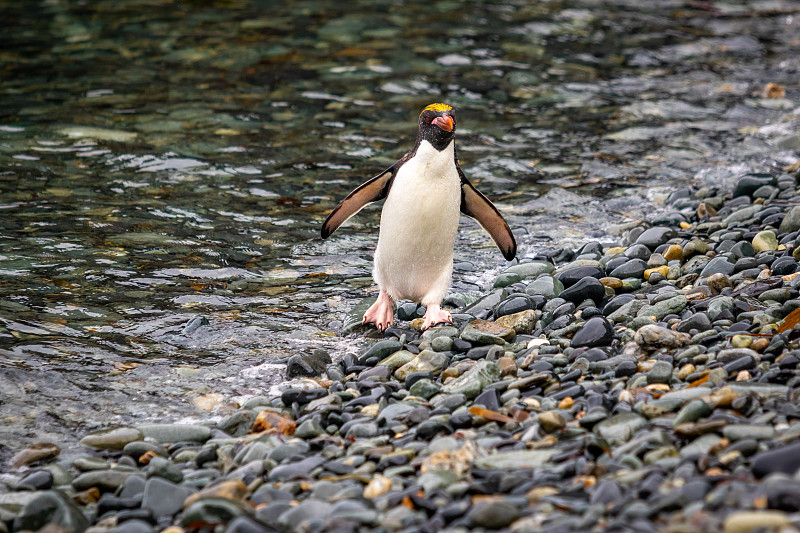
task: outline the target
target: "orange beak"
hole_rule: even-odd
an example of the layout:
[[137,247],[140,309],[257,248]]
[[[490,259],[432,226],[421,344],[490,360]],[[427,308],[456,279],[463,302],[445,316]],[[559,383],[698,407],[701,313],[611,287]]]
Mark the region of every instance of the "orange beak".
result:
[[449,132],[453,131],[454,127],[454,121],[449,115],[445,115],[441,117],[437,117],[431,122],[446,131]]

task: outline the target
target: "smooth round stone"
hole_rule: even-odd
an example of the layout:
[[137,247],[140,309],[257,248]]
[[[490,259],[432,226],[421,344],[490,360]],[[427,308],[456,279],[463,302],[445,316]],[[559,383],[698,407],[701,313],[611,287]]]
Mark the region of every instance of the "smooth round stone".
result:
[[772,510],[756,510],[752,511],[736,511],[728,515],[725,519],[723,525],[723,533],[749,533],[755,531],[777,531],[782,528],[790,526],[790,520],[785,512]]
[[679,322],[676,328],[677,331],[687,333],[692,330],[696,330],[699,332],[705,331],[711,329],[711,322],[706,314],[698,312]]
[[605,295],[605,288],[601,282],[595,277],[588,276],[581,279],[571,286],[560,293],[559,297],[567,301],[577,305],[588,299],[592,299],[595,303],[600,302]]
[[607,316],[616,311],[626,304],[632,301],[637,299],[635,295],[629,294],[623,294],[614,297],[607,303],[603,306],[602,311],[603,315]]
[[112,492],[117,490],[129,477],[142,475],[138,472],[134,472],[126,470],[111,469],[113,470],[100,470],[85,472],[73,480],[72,485],[78,491],[86,490],[93,487],[97,487],[102,490]]
[[313,418],[311,418],[302,422],[295,430],[294,436],[298,438],[311,439],[323,434],[325,430],[317,420]]
[[550,274],[553,272],[554,268],[553,264],[545,261],[534,261],[532,262],[520,263],[505,270],[505,272],[517,274],[523,279],[535,279],[543,274]]
[[135,441],[128,444],[123,448],[122,453],[124,455],[129,456],[137,460],[143,455],[148,452],[164,457],[168,457],[168,451],[161,445],[146,441]]
[[37,531],[47,525],[53,525],[67,531],[84,531],[91,525],[83,513],[66,493],[56,490],[48,490],[40,493],[32,500],[25,504],[13,521],[13,531],[20,531],[24,530]]
[[146,481],[141,505],[143,509],[149,510],[156,519],[163,517],[171,517],[178,513],[183,507],[185,500],[196,491],[189,488],[159,477],[152,477]]
[[796,443],[787,445],[755,455],[752,459],[751,464],[751,469],[756,478],[761,478],[771,473],[777,472],[781,472],[790,476],[794,475],[800,468],[800,443]]
[[581,329],[576,332],[572,339],[571,345],[576,348],[579,347],[593,347],[610,345],[614,337],[614,331],[610,323],[603,317],[597,316],[591,318],[585,322]]
[[217,497],[200,498],[188,506],[183,510],[180,520],[180,525],[184,527],[197,527],[196,524],[203,524],[207,526],[225,525],[242,515],[247,514],[252,511],[247,504],[225,498]]
[[430,379],[418,379],[410,388],[408,393],[412,396],[419,397],[428,400],[440,392],[441,386]]
[[[630,259],[639,259],[646,260],[650,257],[652,253],[651,249],[647,246],[643,244],[634,244],[626,249],[623,253],[623,257]],[[618,266],[626,261],[622,261],[614,267]]]
[[733,197],[735,198],[741,196],[752,196],[755,191],[766,185],[775,185],[775,178],[769,175],[747,175],[738,179],[733,190]]
[[557,411],[544,411],[539,415],[537,420],[544,431],[548,433],[553,433],[562,429],[566,426],[566,419]]
[[638,371],[638,365],[631,361],[626,360],[619,363],[615,370],[615,377],[623,377],[630,376],[634,374]]
[[772,251],[777,250],[779,244],[776,236],[774,232],[769,230],[760,232],[753,238],[752,243],[753,249],[757,252]]
[[548,276],[543,276],[531,282],[526,289],[526,294],[533,296],[541,296],[548,299],[556,297],[564,290],[563,284],[558,280],[552,276],[546,275]]
[[631,278],[641,278],[647,269],[647,264],[644,260],[636,258],[637,259],[632,259],[617,267],[609,273],[609,277],[614,277],[622,279]]
[[494,313],[496,317],[500,317],[517,313],[527,310],[535,308],[535,305],[531,299],[526,295],[517,294],[511,296],[505,300],[499,303],[495,309]]
[[87,435],[81,439],[80,444],[90,447],[109,450],[122,450],[124,446],[131,442],[144,439],[143,433],[137,428],[123,427],[103,430]]
[[[332,361],[328,353],[325,350],[317,349],[310,354],[297,354],[290,357],[287,363],[286,374],[288,378],[303,377],[311,377],[319,375],[323,373]],[[164,442],[176,442],[174,441],[161,441]]]
[[772,263],[771,268],[773,275],[782,276],[796,272],[798,265],[797,260],[790,256],[786,256],[777,259]]
[[564,287],[570,287],[585,277],[589,276],[599,279],[605,276],[605,273],[603,269],[597,266],[589,265],[579,266],[567,269],[556,275],[556,279],[562,283]]
[[742,258],[747,257],[753,257],[756,253],[754,248],[749,242],[745,241],[740,241],[731,248],[730,252],[737,261]]
[[54,477],[51,472],[41,469],[43,470],[36,470],[27,474],[21,479],[19,481],[14,488],[17,491],[22,490],[37,491],[50,489],[54,483]]
[[660,383],[668,383],[671,381],[673,370],[673,366],[669,363],[665,361],[656,361],[656,362],[647,374],[647,384]]
[[779,233],[791,233],[800,230],[800,206],[794,206],[789,210],[779,226]]
[[397,315],[399,320],[409,321],[424,316],[418,311],[420,306],[413,302],[404,302],[397,307]]
[[435,337],[431,342],[431,347],[434,351],[439,352],[443,352],[450,351],[453,346],[453,338],[445,336]]
[[[400,350],[385,358],[378,363],[378,366],[386,367],[390,369],[396,369],[414,360],[416,356],[407,350]],[[440,352],[444,350],[436,350]]]
[[164,457],[153,457],[143,471],[147,474],[147,477],[160,477],[176,483],[183,481],[183,474],[180,467]]
[[519,518],[520,512],[517,507],[509,502],[501,501],[481,501],[474,505],[467,514],[466,518],[469,524],[474,527],[480,527],[492,530],[504,528],[512,523]]
[[733,273],[735,265],[731,263],[724,257],[716,257],[712,259],[705,265],[700,273],[700,277],[706,277],[717,274],[729,275]]
[[10,462],[13,468],[17,468],[41,461],[48,461],[53,459],[59,455],[60,449],[57,445],[45,442],[33,444],[24,449],[13,456]]
[[346,437],[348,439],[369,438],[377,436],[380,432],[380,431],[376,423],[372,422],[366,422],[353,425],[347,430]]
[[359,364],[364,364],[365,361],[374,357],[380,360],[404,348],[403,345],[396,339],[387,339],[385,340],[379,341],[374,344],[364,353],[358,357]]
[[660,226],[656,226],[646,230],[636,239],[636,244],[642,244],[652,250],[677,236],[677,232],[672,228]]
[[519,274],[511,272],[505,272],[498,275],[494,283],[494,288],[502,288],[507,287],[522,280],[523,279]]

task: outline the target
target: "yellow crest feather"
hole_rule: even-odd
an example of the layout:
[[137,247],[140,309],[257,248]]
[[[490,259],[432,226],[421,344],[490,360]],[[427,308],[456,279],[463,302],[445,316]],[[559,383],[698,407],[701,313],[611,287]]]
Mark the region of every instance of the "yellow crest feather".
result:
[[450,111],[453,109],[450,105],[443,103],[433,103],[424,108],[420,114],[424,113],[426,111],[443,112]]

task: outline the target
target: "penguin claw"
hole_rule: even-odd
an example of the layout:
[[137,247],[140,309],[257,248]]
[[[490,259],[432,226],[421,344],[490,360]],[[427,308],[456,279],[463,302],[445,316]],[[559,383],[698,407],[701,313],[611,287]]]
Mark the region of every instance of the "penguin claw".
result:
[[431,304],[426,311],[422,328],[423,331],[439,323],[452,323],[452,318],[450,312],[441,309],[439,305],[435,304]]
[[394,303],[390,296],[381,290],[381,293],[376,301],[365,313],[362,320],[362,324],[373,323],[380,332],[384,331],[393,324],[394,312]]

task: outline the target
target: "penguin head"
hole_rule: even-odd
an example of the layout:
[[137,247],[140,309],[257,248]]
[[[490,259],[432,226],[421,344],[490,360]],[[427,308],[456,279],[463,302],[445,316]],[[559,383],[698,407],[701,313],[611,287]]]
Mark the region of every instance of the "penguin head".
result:
[[424,108],[419,117],[419,126],[417,140],[417,146],[425,139],[436,149],[440,151],[447,147],[451,142],[455,135],[456,123],[455,111],[450,105],[442,103],[434,103]]

